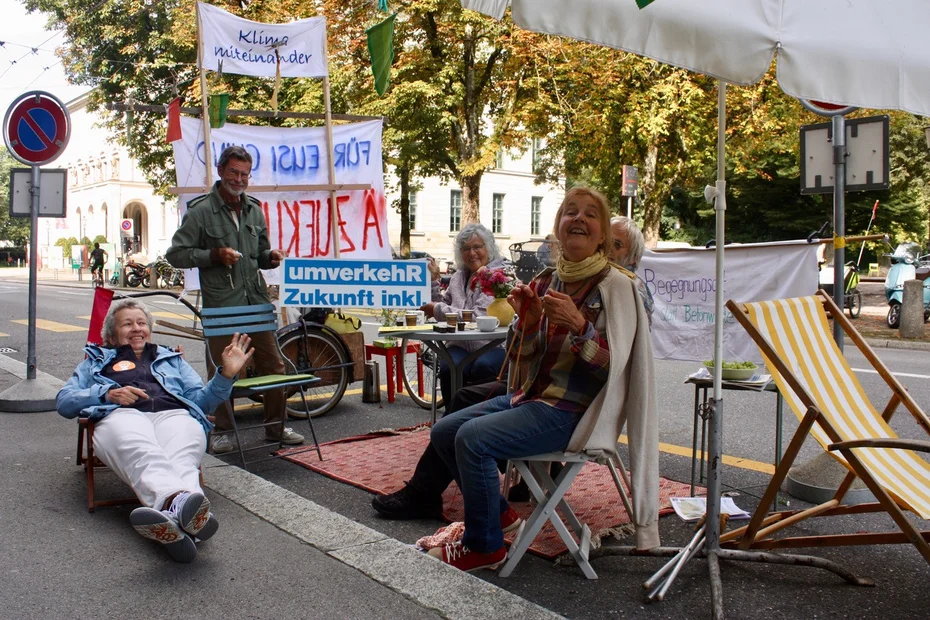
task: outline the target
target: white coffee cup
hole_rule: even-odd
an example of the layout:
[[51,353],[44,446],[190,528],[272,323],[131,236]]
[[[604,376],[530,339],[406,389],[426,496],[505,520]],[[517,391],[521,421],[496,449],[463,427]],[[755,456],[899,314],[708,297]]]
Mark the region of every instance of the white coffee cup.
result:
[[486,332],[490,332],[495,330],[500,324],[498,317],[488,316],[480,316],[476,318],[476,323],[479,331]]

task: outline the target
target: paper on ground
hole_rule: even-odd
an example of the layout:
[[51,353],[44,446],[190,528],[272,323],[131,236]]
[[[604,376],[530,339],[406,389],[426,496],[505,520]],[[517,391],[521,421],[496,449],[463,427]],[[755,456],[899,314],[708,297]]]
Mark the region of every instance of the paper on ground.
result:
[[[702,517],[706,511],[706,498],[702,497],[689,497],[685,498],[677,497],[671,497],[671,503],[673,508],[678,516],[683,520],[687,522],[696,521]],[[733,519],[748,519],[751,515],[737,506],[731,497],[721,497],[721,514],[727,514]]]

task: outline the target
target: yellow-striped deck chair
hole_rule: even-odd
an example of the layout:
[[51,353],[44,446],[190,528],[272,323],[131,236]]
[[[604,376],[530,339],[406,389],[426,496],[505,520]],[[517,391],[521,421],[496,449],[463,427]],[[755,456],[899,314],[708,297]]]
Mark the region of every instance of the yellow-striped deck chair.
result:
[[[743,304],[730,301],[726,305],[758,345],[781,393],[801,422],[748,526],[728,533],[721,538],[722,546],[743,549],[765,549],[911,542],[930,563],[930,531],[920,532],[901,510],[908,509],[924,519],[930,519],[930,464],[919,453],[930,452],[930,441],[900,440],[888,423],[898,406],[903,405],[930,436],[930,421],[830,298],[821,292],[814,296]],[[829,453],[850,470],[831,500],[806,510],[766,513],[809,432]],[[779,531],[808,517],[886,511],[900,528],[900,532],[864,533],[774,538]],[[881,413],[873,406],[833,338],[826,312],[830,313],[890,388],[892,395]],[[853,506],[843,505],[841,501],[857,476],[873,493],[878,502]]]

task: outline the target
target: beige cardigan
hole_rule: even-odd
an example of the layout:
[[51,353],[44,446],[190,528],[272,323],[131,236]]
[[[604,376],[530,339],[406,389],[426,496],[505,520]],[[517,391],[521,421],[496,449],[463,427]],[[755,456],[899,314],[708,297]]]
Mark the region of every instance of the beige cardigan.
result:
[[634,514],[630,516],[634,523],[637,549],[648,549],[660,546],[658,527],[658,501],[659,497],[657,399],[654,374],[654,362],[648,318],[634,281],[616,269],[611,269],[598,285],[604,307],[601,317],[605,318],[610,356],[608,381],[592,402],[579,422],[570,440],[566,452],[583,453],[602,463],[616,454],[618,438],[626,424],[629,440],[630,468]]

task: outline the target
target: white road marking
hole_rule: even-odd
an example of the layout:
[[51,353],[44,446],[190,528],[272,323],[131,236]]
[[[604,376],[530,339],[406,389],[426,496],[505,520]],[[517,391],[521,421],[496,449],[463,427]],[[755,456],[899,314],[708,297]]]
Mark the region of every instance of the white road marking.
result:
[[[930,379],[930,375],[925,375],[910,373],[896,372],[892,371],[892,374],[896,377],[905,377],[923,379]],[[857,372],[875,374],[879,374],[876,370],[869,368],[852,368],[853,371]]]

